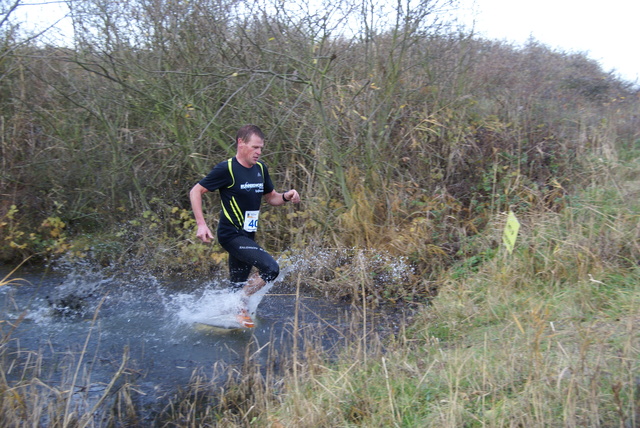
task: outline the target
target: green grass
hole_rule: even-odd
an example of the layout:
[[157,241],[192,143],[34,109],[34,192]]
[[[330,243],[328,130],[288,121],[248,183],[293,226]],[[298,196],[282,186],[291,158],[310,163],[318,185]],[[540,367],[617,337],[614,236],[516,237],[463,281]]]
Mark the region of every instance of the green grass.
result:
[[638,270],[616,275],[628,286],[620,287],[617,283],[601,284],[586,280],[570,287],[535,284],[527,291],[494,280],[494,275],[479,275],[443,288],[431,307],[425,309],[412,326],[388,345],[386,352],[368,356],[370,362],[366,365],[348,349],[340,361],[318,374],[306,376],[304,389],[284,394],[276,417],[285,426],[499,426],[616,426],[622,423],[638,423],[635,415],[637,399],[636,378],[640,369],[639,337],[636,326],[640,313],[640,276]]
[[[354,301],[353,316],[337,354],[321,349],[317,339],[322,332],[303,329],[294,321],[289,330],[305,350],[286,355],[273,351],[265,365],[255,361],[252,343],[241,367],[216,365],[211,376],[196,373],[191,383],[159,404],[153,420],[157,426],[225,426],[348,427],[353,426],[498,427],[637,426],[640,421],[640,337],[637,327],[640,315],[640,254],[637,245],[637,204],[628,197],[635,189],[619,186],[630,178],[617,175],[576,193],[561,211],[543,210],[519,215],[522,225],[515,251],[509,255],[499,243],[506,216],[498,213],[486,228],[466,243],[480,255],[442,268],[437,277],[437,295],[415,306],[409,320],[392,329],[373,317],[371,293],[378,277],[369,274],[376,266],[380,275],[392,272],[392,258],[369,250],[328,250],[317,258],[310,272],[299,271],[295,281],[299,288],[316,275],[316,289],[335,290],[346,283]],[[59,426],[101,426],[94,414],[113,424],[141,422],[142,411],[132,398],[136,386],[127,384],[116,393],[108,391],[89,413],[75,412],[69,401],[79,362],[68,364],[66,378],[74,381],[58,385],[41,378],[35,353],[31,371],[22,382],[10,383],[0,379],[0,414],[10,427],[26,421],[33,425],[46,418]],[[0,344],[4,364],[11,364],[11,355],[7,354],[8,332]],[[122,366],[114,376],[114,383],[127,376],[125,353]],[[230,374],[225,384],[220,384],[220,374]]]
[[[636,426],[639,422],[640,334],[637,329],[640,312],[640,268],[627,262],[630,257],[639,257],[635,247],[624,245],[637,229],[633,205],[626,203],[624,195],[604,189],[590,189],[576,196],[576,202],[561,213],[547,212],[526,218],[517,251],[508,256],[503,249],[494,257],[471,263],[466,259],[445,274],[437,297],[417,315],[415,321],[394,338],[386,338],[385,352],[370,354],[366,365],[348,347],[339,361],[320,373],[307,376],[304,389],[292,390],[280,397],[281,404],[274,417],[285,426],[421,426],[448,427],[471,426]],[[597,233],[583,225],[598,226]]]
[[[83,49],[55,49],[5,36],[7,51],[0,64],[2,173],[0,177],[0,259],[10,261],[77,257],[117,268],[147,269],[158,273],[208,275],[226,268],[223,249],[196,243],[187,192],[213,165],[233,152],[230,143],[238,125],[257,121],[269,135],[265,153],[277,188],[294,187],[302,193],[304,204],[263,210],[261,239],[267,249],[302,266],[298,284],[354,303],[354,319],[340,356],[328,355],[316,346],[315,338],[292,327],[296,339],[307,343],[305,355],[279,356],[282,372],[265,371],[248,355],[243,368],[217,368],[235,373],[222,388],[215,378],[200,376],[165,403],[156,418],[159,426],[543,426],[638,426],[638,349],[640,230],[639,106],[636,88],[616,79],[584,55],[557,52],[534,41],[521,48],[460,34],[457,30],[406,18],[431,14],[432,2],[418,2],[411,11],[399,6],[390,16],[378,17],[338,1],[325,12],[352,11],[340,24],[283,7],[274,15],[254,13],[273,9],[268,2],[165,2],[157,9],[128,9],[116,2],[108,13],[130,25],[92,26],[105,20],[105,9],[88,4],[77,34]],[[98,425],[89,414],[74,414],[69,408],[69,385],[55,385],[39,377],[36,358],[33,376],[13,385],[0,378],[0,419],[8,426],[36,425],[44,418],[53,426]],[[134,424],[138,416],[128,383],[95,411],[113,425]],[[374,306],[402,303],[419,310],[398,331],[377,329],[370,316]],[[500,244],[507,211],[514,210],[522,224],[515,251],[508,256]],[[332,37],[358,21],[373,24],[365,37]],[[7,348],[12,326],[1,322],[3,369],[12,364]],[[218,201],[210,199],[208,222],[215,226]],[[165,25],[162,16],[186,16]]]

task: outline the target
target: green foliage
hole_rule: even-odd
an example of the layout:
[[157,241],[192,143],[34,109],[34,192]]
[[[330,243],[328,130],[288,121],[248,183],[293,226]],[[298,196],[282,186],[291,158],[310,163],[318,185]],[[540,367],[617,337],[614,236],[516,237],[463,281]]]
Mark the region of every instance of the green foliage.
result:
[[67,242],[68,238],[66,231],[66,223],[59,217],[49,217],[45,218],[37,229],[30,229],[28,225],[23,224],[23,220],[16,205],[11,205],[8,211],[0,221],[0,238],[5,245],[0,246],[4,259],[15,260],[22,258],[26,258],[30,255],[37,254],[43,257],[49,257],[57,255],[65,254],[72,249],[71,245]]

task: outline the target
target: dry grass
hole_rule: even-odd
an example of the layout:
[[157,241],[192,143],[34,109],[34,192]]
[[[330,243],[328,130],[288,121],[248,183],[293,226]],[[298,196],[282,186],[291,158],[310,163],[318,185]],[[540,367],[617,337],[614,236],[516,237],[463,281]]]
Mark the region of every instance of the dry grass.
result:
[[[358,425],[367,426],[637,426],[640,422],[640,336],[636,328],[640,319],[640,270],[627,260],[638,260],[637,246],[627,238],[637,232],[637,205],[627,203],[627,195],[594,188],[579,194],[565,211],[541,213],[525,218],[517,252],[510,256],[501,252],[477,266],[456,266],[442,277],[443,286],[432,304],[419,311],[414,322],[383,339],[384,347],[363,347],[356,341],[344,349],[337,360],[315,359],[312,367],[298,371],[295,378],[285,377],[283,392],[259,421],[277,426],[305,427]],[[503,219],[498,218],[483,240],[487,245],[498,241]],[[379,338],[372,332],[365,339],[377,344]]]
[[[328,353],[317,346],[318,330],[305,330],[294,322],[291,332],[306,349],[278,362],[286,369],[279,374],[251,363],[250,353],[239,377],[212,396],[218,404],[180,405],[186,413],[181,420],[192,420],[196,411],[201,422],[221,426],[324,427],[347,426],[421,426],[444,427],[475,426],[505,427],[516,426],[554,427],[609,426],[634,427],[640,423],[640,336],[636,328],[640,319],[640,269],[625,262],[638,254],[634,245],[624,246],[624,237],[637,229],[634,214],[638,208],[627,203],[624,193],[613,198],[607,191],[590,189],[579,195],[565,211],[542,213],[525,219],[517,250],[512,256],[501,252],[477,265],[457,265],[441,278],[443,286],[431,304],[416,312],[412,321],[399,324],[395,329],[384,328],[364,304],[367,293],[357,295],[352,328],[345,334],[339,354]],[[481,242],[492,243],[498,240],[503,220],[500,216],[487,234]],[[354,255],[349,277],[359,277],[358,262],[365,252]],[[593,234],[593,227],[604,228]]]
[[[259,343],[249,344],[242,367],[222,365],[197,369],[190,384],[158,405],[163,407],[153,415],[154,425],[171,427],[212,426],[334,427],[339,426],[429,426],[438,427],[483,426],[500,427],[517,426],[564,427],[568,426],[635,427],[640,423],[640,336],[636,327],[640,321],[640,281],[638,237],[638,202],[634,199],[637,159],[601,167],[600,179],[568,199],[562,210],[542,210],[520,215],[522,226],[515,252],[510,255],[498,248],[505,217],[497,214],[477,237],[464,243],[481,257],[464,259],[448,268],[442,266],[436,279],[440,285],[438,295],[415,310],[411,318],[393,325],[382,319],[371,309],[377,292],[384,301],[382,283],[393,283],[393,257],[367,249],[312,251],[300,257],[317,257],[300,261],[291,256],[289,262],[308,268],[293,271],[297,294],[302,293],[309,275],[324,279],[315,286],[335,296],[341,285],[354,303],[348,329],[332,325],[311,326],[299,324],[297,314],[287,330],[295,347],[290,355],[270,347],[266,364],[257,359]],[[21,380],[0,379],[2,421],[7,425],[94,426],[147,424],[133,397],[136,385],[128,382],[126,353],[111,382],[90,393],[89,374],[80,370],[84,352],[70,357],[67,371],[56,381],[43,378],[42,362],[38,352],[11,348],[10,330],[4,329],[1,345],[4,373],[22,371]],[[338,344],[332,349],[322,348],[321,339],[324,328],[343,332]],[[374,273],[391,275],[378,284]],[[397,281],[401,284],[406,273],[401,268]]]
[[[224,251],[194,244],[187,191],[212,165],[229,155],[229,142],[240,122],[259,120],[269,135],[266,157],[278,188],[297,187],[305,205],[264,212],[260,235],[271,251],[302,258],[296,290],[310,286],[331,296],[351,300],[357,315],[342,341],[343,350],[327,352],[318,345],[318,332],[293,323],[289,331],[299,351],[285,357],[273,351],[267,368],[259,365],[250,346],[242,368],[217,366],[210,377],[196,371],[191,385],[171,399],[155,421],[162,426],[494,426],[638,426],[638,295],[640,248],[637,90],[607,74],[584,55],[556,52],[533,41],[522,48],[447,32],[451,29],[408,18],[430,13],[434,2],[420,2],[415,10],[396,9],[397,19],[373,16],[342,1],[331,5],[330,13],[352,12],[342,24],[365,21],[384,23],[348,41],[327,20],[279,7],[276,15],[256,13],[254,7],[272,10],[270,2],[163,2],[158,9],[129,9],[115,2],[109,12],[87,2],[78,52],[5,39],[10,55],[3,56],[0,144],[2,163],[0,215],[0,258],[13,261],[28,255],[51,257],[61,252],[120,267],[129,260],[140,267],[207,274],[224,267]],[[38,352],[11,348],[11,326],[4,321],[0,346],[3,368],[25,373],[18,382],[0,379],[1,415],[4,425],[96,426],[141,424],[126,378],[126,354],[111,383],[95,397],[78,388],[86,375],[79,369],[84,355],[74,355],[60,384],[43,378]],[[414,322],[383,329],[372,315],[373,306],[409,301],[418,308]],[[499,250],[504,211],[514,210],[523,223],[516,252],[509,257]],[[131,24],[90,28],[103,20]],[[222,6],[224,19],[209,19]],[[168,22],[166,16],[186,17]]]
[[[541,217],[538,226],[546,234],[563,240],[554,242],[572,255],[557,253],[560,259],[544,266],[543,275],[532,272],[530,252],[521,251],[511,257],[501,255],[487,262],[476,272],[459,279],[448,279],[431,306],[424,308],[411,326],[385,341],[384,352],[369,352],[367,365],[354,347],[346,348],[338,362],[317,373],[308,373],[302,389],[288,388],[276,415],[281,425],[302,427],[363,425],[370,426],[638,426],[640,413],[639,401],[640,339],[637,328],[640,317],[640,272],[637,267],[623,269],[604,264],[596,257],[579,256],[584,248],[573,244],[573,240],[594,239],[593,235],[566,236],[565,225]],[[618,231],[636,227],[632,222],[618,221],[611,230]],[[571,267],[562,269],[563,258],[575,259]],[[597,218],[599,212],[588,209]]]

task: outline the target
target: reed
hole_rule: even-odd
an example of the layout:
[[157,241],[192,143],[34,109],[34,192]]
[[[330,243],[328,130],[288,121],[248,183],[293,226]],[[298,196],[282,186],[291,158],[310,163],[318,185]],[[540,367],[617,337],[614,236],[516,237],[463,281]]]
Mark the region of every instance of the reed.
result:
[[[573,252],[574,265],[564,270],[547,265],[543,274],[526,268],[532,265],[531,252],[523,250],[509,257],[505,253],[483,263],[480,268],[459,279],[449,278],[432,304],[418,313],[413,323],[385,342],[385,353],[369,353],[366,366],[354,347],[345,350],[343,356],[319,376],[310,376],[306,391],[286,396],[277,420],[285,426],[342,426],[353,424],[372,426],[458,426],[467,425],[509,426],[514,425],[537,426],[635,426],[638,416],[638,335],[633,328],[639,312],[638,271],[636,266],[625,267],[626,250],[608,259],[617,259],[616,266],[602,264],[597,257],[579,256],[585,249],[595,247],[594,236],[585,228],[572,229],[578,236],[567,234],[567,223],[553,221],[556,214],[548,213],[538,217],[534,227],[525,232],[523,247],[530,246],[542,236],[553,238],[557,256],[559,246]],[[622,199],[601,199],[596,210],[593,204],[569,210],[565,215],[598,223],[608,217],[601,212],[606,206],[632,210]],[[620,220],[608,225],[613,241],[620,230],[635,230],[634,221]],[[572,241],[586,239],[581,246],[573,245]],[[588,190],[582,197],[594,202]],[[616,219],[627,218],[624,212]]]
[[[135,9],[122,2],[81,2],[72,12],[79,29],[74,49],[21,41],[15,31],[0,33],[0,162],[0,257],[6,261],[83,258],[124,269],[131,267],[206,276],[226,268],[223,250],[195,243],[186,192],[214,164],[230,155],[232,136],[240,123],[256,122],[268,132],[266,156],[278,188],[297,187],[305,200],[300,208],[264,209],[260,239],[271,252],[301,261],[295,289],[310,289],[353,302],[357,315],[341,346],[327,353],[316,344],[317,331],[292,324],[291,335],[303,350],[288,357],[272,354],[266,369],[253,358],[259,344],[250,345],[242,368],[217,366],[211,376],[194,373],[193,383],[167,403],[157,420],[166,425],[383,426],[633,426],[638,424],[637,346],[639,231],[637,225],[639,105],[636,87],[616,79],[583,54],[557,52],[534,41],[521,48],[466,35],[439,21],[438,9],[454,2],[420,2],[415,9],[363,10],[347,0],[304,11],[269,2],[139,2]],[[71,371],[62,385],[42,379],[41,360],[34,350],[8,353],[11,325],[3,323],[2,357],[6,368],[17,354],[24,376],[17,382],[2,379],[2,410],[9,427],[28,417],[31,425],[100,424],[75,401]],[[114,425],[139,418],[131,392],[135,386],[126,382],[118,390],[111,388],[95,411]],[[411,319],[394,329],[380,327],[373,308],[401,304],[416,308]],[[513,210],[523,222],[517,250],[508,256],[499,245],[506,212]],[[353,22],[363,23],[361,33],[350,32]],[[127,365],[113,376],[122,379]],[[215,225],[214,207],[208,220]]]
[[[3,59],[1,119],[3,201],[0,210],[1,258],[20,261],[24,256],[57,257],[61,248],[111,264],[146,253],[156,268],[201,272],[211,258],[199,248],[189,248],[185,230],[172,230],[158,238],[153,223],[172,222],[172,210],[189,210],[187,190],[215,164],[232,153],[231,141],[239,123],[256,122],[268,132],[264,161],[271,166],[278,188],[297,187],[305,197],[302,209],[278,210],[265,219],[263,238],[271,250],[301,249],[310,244],[326,247],[364,247],[410,257],[430,282],[438,275],[439,266],[451,265],[465,239],[481,230],[495,214],[510,207],[522,209],[560,204],[570,185],[588,177],[579,160],[588,152],[613,157],[616,138],[632,146],[638,106],[631,87],[609,76],[584,56],[557,52],[534,42],[521,49],[464,35],[442,20],[441,7],[455,5],[448,1],[423,2],[411,9],[361,10],[346,0],[318,9],[282,8],[267,1],[187,4],[141,2],[139,9],[115,2],[107,8],[90,0],[74,7],[74,19],[79,23],[76,48],[43,47],[35,43],[17,44]],[[49,237],[41,225],[51,216],[65,224],[65,246],[42,245]],[[88,234],[110,242],[86,251]],[[355,35],[351,30],[353,22],[361,22],[367,31]],[[166,21],[165,16],[190,17]]]
[[[128,351],[125,349],[120,363],[114,362],[117,367],[108,383],[104,384],[93,382],[91,372],[84,360],[92,357],[87,351],[87,344],[93,339],[91,332],[87,335],[84,348],[77,352],[52,350],[61,354],[62,361],[51,362],[51,357],[45,359],[46,349],[35,350],[22,348],[19,341],[11,337],[12,332],[23,320],[24,315],[10,322],[4,320],[0,325],[0,364],[2,371],[0,378],[0,414],[3,426],[10,427],[34,426],[81,427],[109,426],[115,424],[134,425],[140,422],[140,410],[134,403],[135,387],[130,381],[135,375],[129,364]],[[96,322],[97,310],[92,322]]]

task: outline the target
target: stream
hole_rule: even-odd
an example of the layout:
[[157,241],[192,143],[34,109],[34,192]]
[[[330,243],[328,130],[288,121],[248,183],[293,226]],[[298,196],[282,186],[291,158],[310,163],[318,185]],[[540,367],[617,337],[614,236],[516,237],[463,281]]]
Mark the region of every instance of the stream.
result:
[[[255,313],[256,328],[250,329],[216,329],[199,323],[236,303],[237,296],[228,292],[224,281],[198,281],[183,279],[161,279],[134,273],[107,276],[99,269],[79,265],[70,269],[50,270],[29,268],[21,269],[11,276],[19,281],[0,287],[0,327],[3,351],[2,367],[9,383],[36,377],[49,384],[67,385],[71,376],[79,366],[84,390],[95,388],[97,395],[110,380],[127,354],[127,367],[135,376],[135,388],[150,401],[187,385],[197,370],[210,371],[218,362],[231,365],[243,363],[248,345],[256,349],[258,363],[263,364],[274,353],[281,355],[291,349],[294,316],[297,302],[299,324],[325,349],[339,347],[343,332],[349,328],[349,314],[354,307],[314,296],[296,297],[296,285],[277,280],[251,299],[250,307]],[[12,270],[0,266],[0,280]]]

